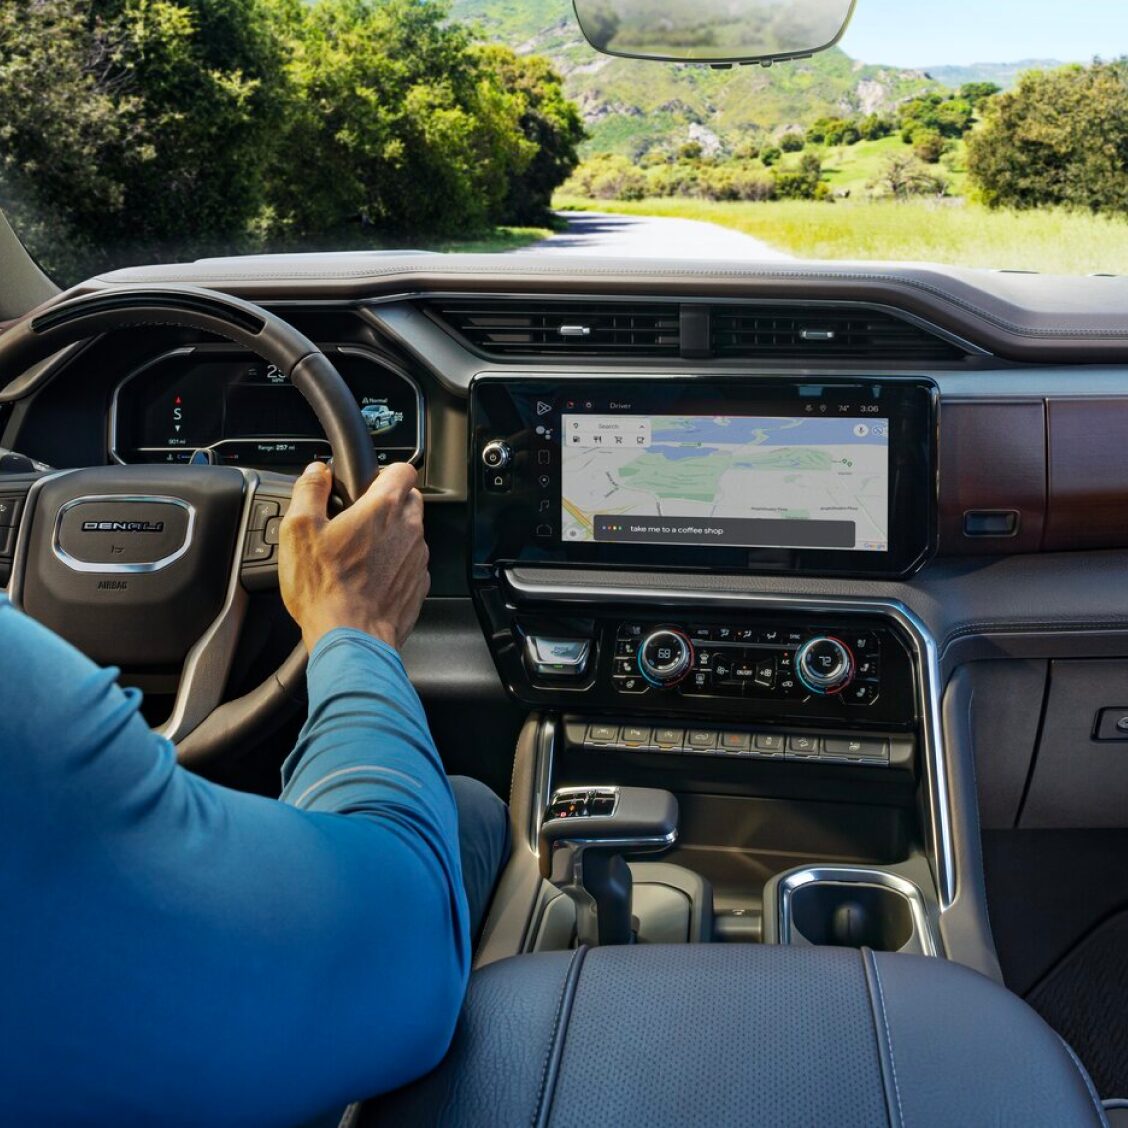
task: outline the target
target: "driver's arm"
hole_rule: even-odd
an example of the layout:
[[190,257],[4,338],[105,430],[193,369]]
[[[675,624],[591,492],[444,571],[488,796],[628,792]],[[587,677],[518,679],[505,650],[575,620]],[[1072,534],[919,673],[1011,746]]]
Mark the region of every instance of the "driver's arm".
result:
[[346,515],[326,522],[329,472],[313,469],[300,481],[283,536],[283,592],[310,648],[308,722],[286,768],[285,804],[215,786],[177,767],[172,746],[152,734],[137,712],[138,699],[70,646],[0,600],[0,942],[6,971],[0,1025],[0,1122],[203,1123],[295,1123],[329,1107],[404,1083],[435,1065],[450,1039],[468,972],[469,946],[452,795],[418,701],[395,651],[417,614],[427,584],[419,499],[410,467],[387,473]]

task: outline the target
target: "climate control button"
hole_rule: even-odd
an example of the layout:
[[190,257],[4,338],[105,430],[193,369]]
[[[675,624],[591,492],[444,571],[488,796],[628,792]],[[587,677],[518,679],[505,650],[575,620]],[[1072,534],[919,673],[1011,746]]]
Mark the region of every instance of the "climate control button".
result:
[[803,686],[811,692],[822,695],[837,693],[850,684],[855,674],[855,661],[852,653],[845,643],[831,636],[817,636],[802,643],[796,654],[796,672]]
[[673,686],[682,680],[691,670],[694,660],[694,648],[688,637],[679,631],[667,627],[651,632],[639,645],[637,653],[638,667],[644,678],[652,684],[661,687]]

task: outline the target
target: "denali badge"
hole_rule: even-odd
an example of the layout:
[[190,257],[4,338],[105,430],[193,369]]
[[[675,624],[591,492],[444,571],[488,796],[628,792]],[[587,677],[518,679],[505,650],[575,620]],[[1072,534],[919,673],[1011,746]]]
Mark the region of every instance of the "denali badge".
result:
[[164,522],[100,520],[102,521],[84,521],[81,525],[82,532],[113,532],[136,533],[159,533],[164,531]]

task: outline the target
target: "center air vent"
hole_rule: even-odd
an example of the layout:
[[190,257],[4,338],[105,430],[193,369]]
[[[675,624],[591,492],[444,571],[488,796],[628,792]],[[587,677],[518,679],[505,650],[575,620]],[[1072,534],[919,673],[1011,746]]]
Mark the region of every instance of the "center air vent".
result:
[[775,307],[751,305],[713,307],[711,313],[710,352],[716,357],[830,359],[839,360],[936,361],[964,359],[965,353],[955,345],[921,327],[888,314],[856,307]]
[[480,351],[497,355],[660,356],[679,356],[679,307],[675,304],[494,301],[442,303],[431,308],[434,314]]
[[754,302],[726,304],[630,301],[607,301],[461,297],[432,302],[426,307],[431,316],[482,354],[501,356],[568,356],[613,359],[680,357],[686,359],[840,361],[902,363],[966,360],[968,352],[938,333],[888,312],[853,304],[770,304]]

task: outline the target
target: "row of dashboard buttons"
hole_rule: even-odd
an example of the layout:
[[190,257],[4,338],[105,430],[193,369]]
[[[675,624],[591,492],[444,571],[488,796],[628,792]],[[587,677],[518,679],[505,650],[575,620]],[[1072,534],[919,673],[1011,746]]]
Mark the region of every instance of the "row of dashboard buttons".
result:
[[657,727],[593,723],[588,725],[583,737],[584,748],[593,750],[640,751],[679,754],[713,755],[843,763],[854,763],[878,766],[888,765],[890,756],[889,740],[883,738],[835,737],[796,733],[734,731],[703,728]]

